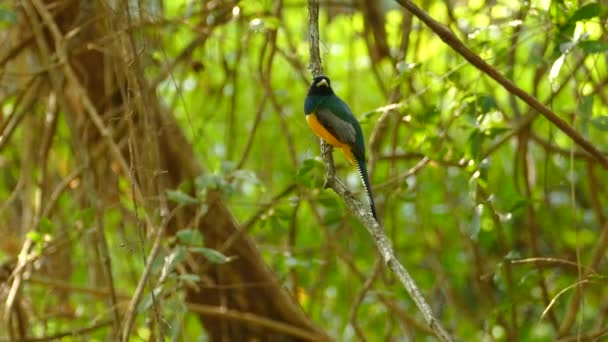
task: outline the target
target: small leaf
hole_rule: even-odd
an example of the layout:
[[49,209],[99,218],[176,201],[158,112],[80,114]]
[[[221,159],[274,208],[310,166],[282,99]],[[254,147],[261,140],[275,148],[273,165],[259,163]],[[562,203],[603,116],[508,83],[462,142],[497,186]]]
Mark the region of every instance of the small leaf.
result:
[[483,135],[481,133],[478,129],[475,129],[470,135],[468,139],[468,144],[470,156],[471,156],[473,160],[478,161],[480,161],[479,160],[481,156],[481,151]]
[[228,262],[232,260],[233,258],[225,256],[225,255],[218,251],[214,249],[203,247],[191,247],[190,250],[191,251],[195,253],[200,253],[209,261],[216,264],[223,264]]
[[298,172],[298,175],[305,175],[311,171],[314,168],[318,166],[322,166],[322,163],[315,159],[305,159],[302,166]]
[[39,243],[43,241],[43,235],[41,234],[37,231],[30,231],[26,234],[29,239],[36,243]]
[[170,255],[165,257],[164,263],[161,272],[161,278],[163,278],[170,274],[177,265],[184,261],[186,256],[186,252],[185,248],[181,246],[176,246]]
[[[320,179],[324,165],[318,160],[314,159],[308,159],[303,162],[302,167],[298,171],[295,178],[298,183],[306,187],[310,188],[314,188],[320,185],[321,181]],[[316,169],[319,172],[311,172]]]
[[602,116],[597,116],[590,119],[590,123],[596,128],[599,130],[604,131],[608,131],[608,116],[604,115]]
[[491,96],[487,94],[482,94],[477,97],[476,100],[477,105],[480,110],[481,113],[487,113],[493,110],[497,109],[497,104],[494,98]]
[[148,293],[146,297],[144,299],[140,304],[137,311],[140,313],[145,311],[149,309],[151,306],[153,302],[153,298],[155,298],[158,300],[159,296],[163,289],[161,285],[154,289],[153,294],[152,293]]
[[336,197],[330,194],[326,193],[321,193],[317,198],[317,203],[318,203],[324,207],[331,209],[340,208],[340,206],[339,202]]
[[469,237],[474,241],[478,241],[479,234],[481,230],[481,220],[484,208],[482,204],[478,204],[480,205],[477,205],[473,213],[473,217],[472,217]]
[[197,177],[195,180],[195,185],[197,192],[201,192],[209,188],[219,188],[221,184],[221,177],[215,174],[205,174],[207,175],[202,175]]
[[203,238],[201,234],[198,230],[190,229],[182,229],[177,232],[176,235],[180,242],[184,244],[191,245],[202,245],[203,241]]
[[582,6],[574,12],[572,16],[570,17],[569,22],[574,22],[586,20],[599,16],[603,10],[603,6],[598,3],[589,3],[583,6]]
[[179,190],[167,190],[166,192],[168,199],[179,204],[184,205],[191,205],[198,204],[199,200]]
[[503,133],[508,132],[512,129],[505,127],[492,127],[484,131],[484,134],[489,138],[493,138]]
[[329,226],[340,223],[344,218],[344,217],[342,212],[343,211],[337,208],[336,209],[332,209],[325,212],[323,216],[323,224]]
[[552,84],[553,83],[559,74],[560,71],[563,65],[566,55],[567,54],[561,54],[559,58],[558,57],[552,65],[549,74],[549,80]]
[[608,42],[606,42],[598,40],[588,40],[584,41],[581,41],[578,46],[582,49],[585,54],[602,53],[608,51]]
[[16,16],[15,12],[5,8],[1,8],[0,6],[0,22],[13,23],[16,21]]
[[506,260],[516,260],[521,258],[522,257],[520,252],[518,251],[512,250],[510,251],[509,251],[505,257]]
[[514,203],[509,210],[509,212],[515,212],[521,209],[523,209],[532,204],[532,203],[529,199],[525,198],[521,198]]
[[39,231],[42,235],[43,234],[51,233],[53,229],[53,223],[49,218],[45,217],[41,219],[39,226]]
[[584,96],[578,104],[578,108],[577,112],[581,117],[588,118],[592,116],[593,102],[594,99],[593,96]]
[[228,160],[222,160],[220,166],[221,172],[224,174],[226,174],[230,173],[236,169],[236,165],[237,166],[235,162]]
[[174,278],[178,280],[182,280],[192,282],[200,282],[201,278],[199,275],[193,274],[179,274],[171,277]]

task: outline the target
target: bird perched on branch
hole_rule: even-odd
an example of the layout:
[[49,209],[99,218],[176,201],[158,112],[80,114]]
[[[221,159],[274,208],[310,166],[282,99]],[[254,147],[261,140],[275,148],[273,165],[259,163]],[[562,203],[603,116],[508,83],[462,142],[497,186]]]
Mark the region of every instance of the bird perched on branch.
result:
[[366,167],[365,148],[363,132],[359,123],[346,103],[336,95],[331,88],[330,79],[325,76],[317,76],[313,80],[305,100],[304,109],[307,123],[314,133],[326,142],[336,148],[340,148],[346,157],[357,169],[364,186],[373,216],[378,221],[377,214]]

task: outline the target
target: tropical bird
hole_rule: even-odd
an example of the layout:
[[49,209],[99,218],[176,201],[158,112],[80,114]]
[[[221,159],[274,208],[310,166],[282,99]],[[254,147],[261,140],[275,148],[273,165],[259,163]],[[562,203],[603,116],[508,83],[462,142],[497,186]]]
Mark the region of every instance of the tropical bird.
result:
[[364,137],[361,127],[359,123],[346,103],[335,94],[331,87],[330,79],[326,76],[322,75],[314,78],[308,92],[304,105],[304,109],[307,123],[314,133],[326,142],[336,148],[340,148],[346,157],[357,169],[363,184],[370,206],[374,218],[378,221],[375,204],[372,193],[366,166]]

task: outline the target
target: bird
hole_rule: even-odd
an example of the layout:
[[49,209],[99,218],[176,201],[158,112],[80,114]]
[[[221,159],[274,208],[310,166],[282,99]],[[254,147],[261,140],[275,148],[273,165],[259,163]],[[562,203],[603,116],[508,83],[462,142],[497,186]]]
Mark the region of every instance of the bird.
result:
[[304,110],[307,124],[315,134],[331,146],[341,149],[348,161],[355,166],[362,181],[374,220],[379,223],[366,165],[365,146],[363,133],[360,124],[346,103],[333,92],[330,80],[327,76],[321,75],[313,78],[304,103]]

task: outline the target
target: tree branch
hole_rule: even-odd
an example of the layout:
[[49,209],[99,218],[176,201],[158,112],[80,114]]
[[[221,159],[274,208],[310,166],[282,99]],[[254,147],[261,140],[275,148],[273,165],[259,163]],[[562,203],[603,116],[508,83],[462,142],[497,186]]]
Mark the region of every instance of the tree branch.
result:
[[[438,338],[443,341],[452,341],[451,337],[444,329],[439,321],[434,317],[430,307],[425,300],[415,282],[409,273],[397,259],[394,254],[392,244],[379,224],[374,218],[369,210],[365,209],[347,188],[341,180],[336,177],[330,146],[322,142],[322,154],[326,169],[326,178],[325,187],[333,189],[343,200],[351,212],[364,226],[370,234],[384,261],[403,285],[414,302],[423,315],[428,325]],[[309,20],[309,31],[310,67],[313,76],[317,76],[323,73],[319,50],[318,10],[319,6],[318,0],[308,0]]]
[[445,26],[438,22],[417,6],[410,0],[394,0],[408,10],[435,32],[445,43],[457,52],[479,70],[492,78],[510,93],[515,95],[545,117],[573,140],[578,145],[596,159],[604,168],[608,169],[608,157],[582,136],[570,125],[538,100],[516,85],[472,51],[462,42]]

